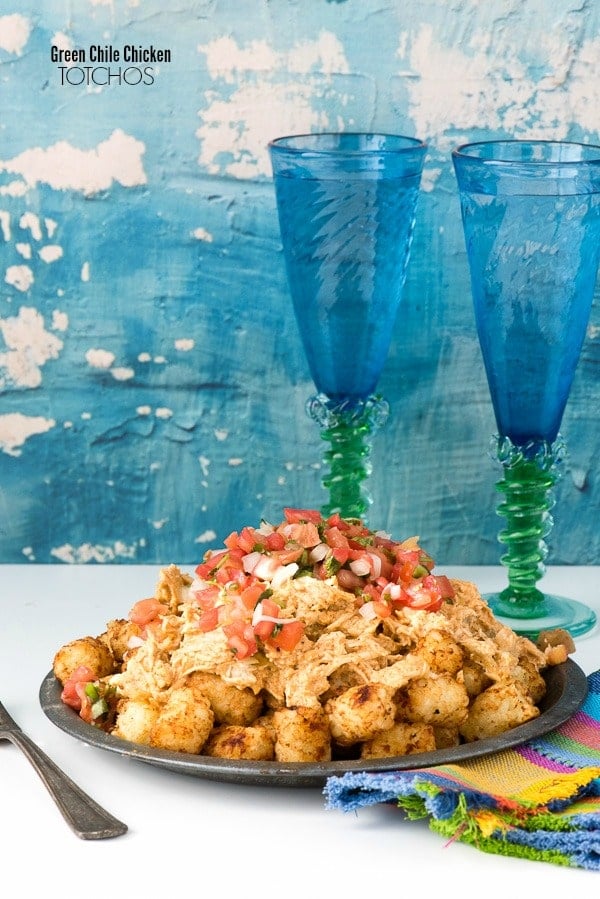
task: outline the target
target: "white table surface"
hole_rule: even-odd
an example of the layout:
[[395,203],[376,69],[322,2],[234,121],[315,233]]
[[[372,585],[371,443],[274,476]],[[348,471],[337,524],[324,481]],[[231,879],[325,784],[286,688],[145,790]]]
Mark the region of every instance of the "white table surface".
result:
[[[102,805],[129,825],[128,834],[111,840],[82,841],[72,833],[24,755],[9,742],[0,742],[0,894],[23,895],[89,899],[112,897],[240,896],[249,899],[266,896],[359,897],[382,895],[465,896],[479,886],[486,896],[559,894],[564,890],[580,899],[600,895],[600,872],[566,869],[554,865],[490,855],[457,842],[446,845],[444,839],[430,831],[426,821],[408,822],[392,806],[378,805],[354,813],[326,810],[321,790],[230,785],[177,774],[86,745],[55,727],[39,707],[38,692],[58,647],[76,637],[100,634],[110,618],[125,616],[135,600],[154,593],[158,566],[0,565],[1,612],[0,637],[0,698],[21,727],[78,783]],[[541,586],[582,600],[600,612],[600,567],[550,568]],[[504,572],[498,567],[438,567],[437,572],[474,581],[483,592],[504,587]],[[587,675],[600,667],[600,633],[599,629],[576,640],[575,660]]]

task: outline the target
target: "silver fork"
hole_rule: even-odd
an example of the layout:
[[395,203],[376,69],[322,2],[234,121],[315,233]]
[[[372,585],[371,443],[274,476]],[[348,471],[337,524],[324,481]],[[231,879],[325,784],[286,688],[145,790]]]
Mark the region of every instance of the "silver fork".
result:
[[114,817],[100,806],[62,771],[17,724],[0,701],[0,739],[9,740],[23,751],[41,778],[65,819],[76,835],[82,839],[91,840],[111,838],[124,834],[128,829],[126,825]]

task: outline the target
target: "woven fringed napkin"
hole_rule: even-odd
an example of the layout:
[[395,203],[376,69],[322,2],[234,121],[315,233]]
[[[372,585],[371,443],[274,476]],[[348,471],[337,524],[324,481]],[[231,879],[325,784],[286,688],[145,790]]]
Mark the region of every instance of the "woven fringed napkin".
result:
[[327,808],[348,811],[379,803],[395,803],[409,819],[428,818],[431,829],[447,838],[471,844],[482,851],[581,868],[600,870],[600,675],[600,671],[588,676],[588,693],[581,708],[565,723],[549,734],[512,749],[462,763],[404,771],[376,773],[347,773],[339,777],[329,777],[324,789]]

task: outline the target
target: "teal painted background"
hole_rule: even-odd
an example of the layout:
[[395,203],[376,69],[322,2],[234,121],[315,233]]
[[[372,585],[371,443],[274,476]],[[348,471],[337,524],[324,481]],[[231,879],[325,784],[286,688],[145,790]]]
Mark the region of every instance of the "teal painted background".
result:
[[[429,144],[409,273],[380,389],[391,405],[391,418],[374,440],[371,523],[401,537],[417,534],[439,564],[495,564],[499,556],[495,482],[499,472],[487,454],[494,423],[475,333],[451,149],[464,140],[505,136],[600,140],[600,5],[540,0],[382,0],[230,0],[181,0],[172,10],[158,0],[65,0],[61,2],[0,2],[0,562],[197,562],[206,549],[246,523],[280,518],[283,505],[319,506],[322,442],[303,405],[313,390],[288,299],[266,144],[271,137],[300,131],[373,129],[418,135]],[[596,302],[562,430],[571,454],[559,487],[549,562],[599,564],[600,312]],[[138,46],[169,49],[171,62],[123,65],[111,64],[112,82],[104,87],[105,72],[61,68],[50,56],[57,49]]]

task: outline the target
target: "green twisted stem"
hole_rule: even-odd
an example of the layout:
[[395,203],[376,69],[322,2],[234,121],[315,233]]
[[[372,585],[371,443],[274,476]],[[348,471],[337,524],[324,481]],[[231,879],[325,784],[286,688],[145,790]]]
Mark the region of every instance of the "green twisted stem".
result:
[[325,516],[338,512],[344,517],[366,519],[366,514],[372,500],[367,484],[372,468],[370,460],[373,433],[383,425],[388,417],[389,407],[386,401],[378,396],[370,396],[363,400],[334,402],[322,393],[310,398],[307,403],[308,414],[321,426],[321,438],[329,444],[329,448],[322,455],[328,469],[321,482],[329,495],[329,501],[321,510]]
[[553,489],[560,475],[559,469],[566,452],[561,439],[552,444],[541,441],[517,447],[508,437],[494,438],[495,455],[503,468],[503,477],[495,487],[504,497],[496,510],[505,520],[506,526],[497,539],[507,548],[500,561],[508,569],[508,587],[500,593],[495,606],[495,613],[514,618],[540,618],[547,613],[545,595],[535,586],[545,572],[545,560],[548,552],[546,539],[553,526],[551,510],[554,505]]

